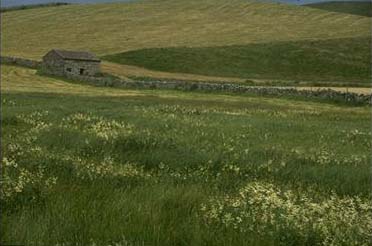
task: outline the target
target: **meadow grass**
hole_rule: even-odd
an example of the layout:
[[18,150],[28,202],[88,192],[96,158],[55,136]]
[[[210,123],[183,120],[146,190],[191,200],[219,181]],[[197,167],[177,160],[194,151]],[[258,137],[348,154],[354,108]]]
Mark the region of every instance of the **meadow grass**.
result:
[[1,199],[2,210],[1,231],[2,243],[20,243],[28,245],[291,245],[369,245],[372,219],[370,153],[371,144],[370,113],[368,107],[354,107],[293,99],[169,91],[133,90],[93,87],[36,75],[33,70],[9,66],[2,66],[2,163],[3,173]]
[[[227,1],[217,0],[192,1],[180,0],[156,0],[125,3],[82,5],[69,5],[65,6],[33,9],[3,13],[1,42],[3,55],[13,55],[27,58],[40,59],[45,53],[54,48],[91,51],[101,56],[117,54],[130,51],[137,55],[136,62],[132,56],[130,62],[140,66],[151,67],[165,71],[176,71],[221,76],[229,80],[231,76],[240,79],[267,78],[305,80],[309,79],[364,83],[368,78],[366,63],[369,52],[358,52],[369,45],[364,42],[370,37],[370,17],[333,12],[300,6],[240,0]],[[143,53],[149,49],[155,49],[150,59],[143,60]],[[152,77],[150,72],[142,71],[141,77]],[[178,73],[177,78],[187,79],[187,76]],[[191,52],[192,56],[186,55],[184,51]],[[345,46],[352,49],[345,52]],[[343,40],[349,40],[344,46]],[[200,58],[206,59],[204,64]]]

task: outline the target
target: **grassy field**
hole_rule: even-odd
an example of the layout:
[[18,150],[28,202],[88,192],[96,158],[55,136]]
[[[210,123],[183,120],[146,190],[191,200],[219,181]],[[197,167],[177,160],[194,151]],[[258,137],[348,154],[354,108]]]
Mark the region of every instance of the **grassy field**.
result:
[[257,79],[287,80],[324,81],[350,81],[370,83],[371,75],[370,61],[371,57],[371,51],[370,38],[361,38],[357,39],[333,39],[321,41],[282,42],[255,44],[240,46],[189,48],[184,47],[147,49],[132,51],[113,55],[105,56],[104,59],[115,63],[132,65],[155,70],[180,73],[199,74],[214,76],[224,76]]
[[210,76],[191,74],[183,73],[165,72],[147,69],[141,67],[122,64],[114,63],[106,61],[101,62],[101,68],[103,72],[109,73],[122,78],[129,80],[139,80],[147,78],[163,80],[177,80],[209,82],[213,81],[214,82],[235,82],[242,83],[246,82],[246,79],[239,78],[233,77],[226,77]]
[[[75,5],[14,11],[3,14],[1,42],[3,54],[39,59],[52,48],[79,50],[88,50],[96,53],[100,56],[115,55],[113,60],[142,67],[161,70],[172,73],[179,72],[174,78],[188,79],[189,75],[181,75],[186,73],[206,75],[217,77],[234,77],[238,80],[255,79],[318,80],[336,82],[365,83],[369,78],[370,73],[368,64],[370,57],[368,40],[371,34],[369,17],[321,10],[313,8],[273,3],[254,2],[242,0],[225,1],[221,0],[190,1],[182,0],[155,0],[130,3],[83,5]],[[140,70],[144,72],[140,77],[151,77],[154,71]],[[124,66],[120,73],[131,76]],[[199,80],[205,78],[194,75]]]
[[292,86],[298,89],[305,89],[309,90],[314,89],[330,89],[345,92],[352,92],[360,94],[371,94],[371,85],[364,82],[354,82],[328,81],[316,80],[312,81],[294,80],[282,79],[278,80],[268,79],[246,79],[235,77],[224,77],[200,75],[185,73],[165,72],[147,69],[136,66],[114,63],[105,61],[100,65],[103,72],[108,73],[129,81],[134,81],[138,80],[142,81],[151,80],[157,80],[170,81],[174,80],[183,81],[196,81],[201,82],[224,83],[236,83],[244,85],[257,86],[284,86],[288,88]]
[[306,6],[323,10],[337,12],[357,15],[369,17],[372,17],[372,3],[368,1],[336,1],[330,1],[332,2],[319,3],[315,3],[306,5]]
[[[35,70],[11,66],[1,66],[1,109],[2,158],[0,244],[21,244],[33,246],[58,246],[229,245],[300,245],[369,246],[372,233],[371,119],[369,107],[338,104],[319,99],[261,97],[257,96],[156,90],[132,90],[90,86],[57,78],[38,75]],[[2,13],[1,54],[37,59],[53,48],[93,51],[105,59],[102,70],[130,80],[145,79],[168,79],[266,84],[273,82],[283,85],[294,83],[305,87],[313,82],[334,85],[366,85],[371,76],[370,59],[370,20],[369,16],[306,7],[238,0],[227,1],[219,0],[154,0],[123,4],[72,5],[29,9]]]
[[49,245],[290,245],[369,245],[372,225],[370,150],[371,146],[370,109],[366,107],[354,107],[292,99],[169,91],[133,90],[94,87],[36,75],[34,70],[2,65],[2,119],[2,161],[3,173],[1,199],[2,214],[0,238],[2,244]]

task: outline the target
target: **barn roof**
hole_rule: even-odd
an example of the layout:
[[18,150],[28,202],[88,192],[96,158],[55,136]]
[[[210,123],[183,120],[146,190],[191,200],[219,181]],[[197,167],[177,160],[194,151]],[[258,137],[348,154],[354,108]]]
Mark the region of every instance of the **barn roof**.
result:
[[96,57],[93,53],[81,51],[70,51],[64,50],[55,49],[51,50],[58,54],[61,58],[68,60],[74,60],[89,61],[100,62],[100,59]]

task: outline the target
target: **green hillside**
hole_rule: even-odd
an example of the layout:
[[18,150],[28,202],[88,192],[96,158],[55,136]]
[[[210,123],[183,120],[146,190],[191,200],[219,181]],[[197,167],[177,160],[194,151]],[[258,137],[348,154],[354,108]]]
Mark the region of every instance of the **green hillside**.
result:
[[333,1],[335,2],[331,2],[315,3],[306,5],[306,6],[319,9],[335,12],[345,13],[350,14],[364,16],[368,17],[372,17],[372,3],[369,1],[347,1],[343,2],[339,1]]
[[356,39],[335,39],[315,41],[282,42],[253,44],[238,46],[187,48],[185,47],[145,49],[107,56],[103,58],[112,62],[140,66],[155,70],[217,76],[225,76],[258,79],[262,78],[271,79],[317,81],[321,80],[332,81],[362,81],[368,83],[371,75],[370,62],[370,39],[366,38]]
[[[7,12],[2,15],[2,54],[40,59],[49,49],[56,48],[93,51],[100,56],[115,55],[117,61],[138,66],[165,71],[178,71],[197,74],[269,79],[311,79],[329,81],[363,82],[369,79],[369,52],[365,52],[369,47],[365,40],[370,36],[370,19],[366,17],[326,11],[311,8],[274,3],[251,2],[243,0],[224,1],[220,0],[191,1],[181,0],[154,0],[126,4],[122,3],[87,5],[74,5]],[[122,57],[116,55],[129,52]],[[350,47],[354,52],[348,52]]]

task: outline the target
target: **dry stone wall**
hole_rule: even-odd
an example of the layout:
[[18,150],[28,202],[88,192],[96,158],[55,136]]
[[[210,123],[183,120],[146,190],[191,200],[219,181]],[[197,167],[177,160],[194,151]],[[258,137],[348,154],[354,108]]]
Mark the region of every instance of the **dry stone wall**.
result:
[[223,92],[260,95],[266,95],[279,97],[284,96],[298,96],[308,98],[317,98],[334,101],[350,103],[351,104],[372,105],[372,94],[368,95],[346,92],[341,92],[329,89],[307,90],[298,90],[294,88],[276,87],[268,87],[250,86],[228,83],[187,82],[183,81],[159,81],[155,80],[151,81],[128,81],[112,78],[80,76],[68,76],[69,79],[86,82],[87,83],[98,86],[119,87],[137,89],[166,89],[173,90],[194,91],[217,92]]
[[[307,98],[319,98],[333,101],[344,102],[352,104],[368,105],[372,105],[372,94],[368,95],[346,92],[340,92],[328,89],[310,90],[298,90],[294,88],[276,87],[266,87],[248,86],[230,83],[218,83],[196,82],[174,81],[161,81],[157,80],[149,81],[126,81],[118,78],[106,77],[83,76],[70,74],[64,74],[64,77],[72,80],[84,82],[96,86],[101,86],[125,88],[138,89],[164,89],[173,90],[194,91],[217,92],[223,92],[249,94],[274,96],[278,97],[285,96],[299,96]],[[10,57],[6,57],[2,56],[0,60],[2,63],[22,66],[35,69],[41,68],[41,62],[22,58]]]
[[23,58],[7,56],[0,56],[0,60],[1,64],[17,65],[34,69],[36,69],[40,68],[41,64],[41,62],[33,60]]

